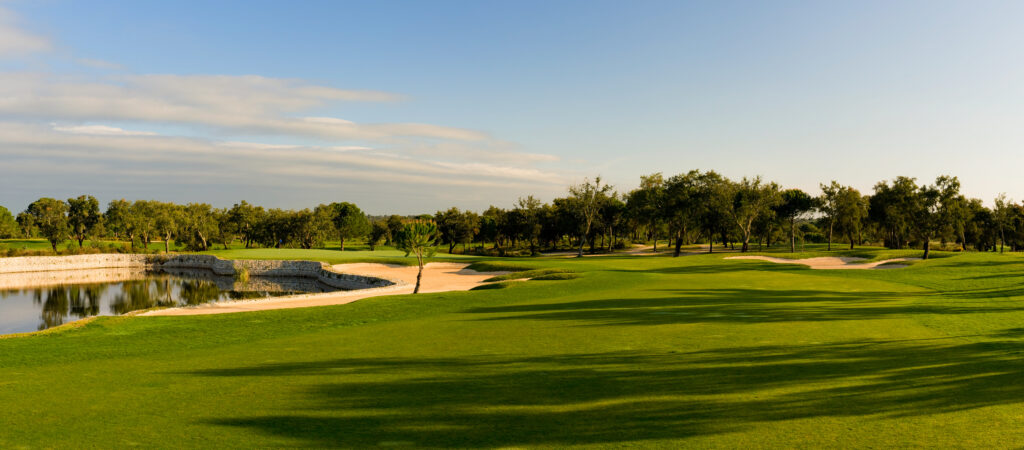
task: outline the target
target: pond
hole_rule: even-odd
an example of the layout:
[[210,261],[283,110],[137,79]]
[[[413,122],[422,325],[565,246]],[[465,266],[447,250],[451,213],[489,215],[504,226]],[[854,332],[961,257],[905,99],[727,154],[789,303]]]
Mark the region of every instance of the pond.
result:
[[[255,299],[309,293],[331,292],[339,290],[309,278],[253,277],[244,282],[236,281],[232,277],[218,276],[209,271],[179,269],[159,272],[134,271],[130,273],[120,271],[113,276],[109,273],[99,271],[101,276],[120,280],[107,282],[75,282],[67,284],[53,284],[52,279],[89,280],[89,271],[47,272],[48,280],[41,286],[31,281],[26,283],[40,287],[8,289],[0,288],[0,335],[43,330],[91,316],[120,315],[134,311],[156,307],[188,306],[228,300]],[[0,275],[0,286],[11,286],[13,281],[31,280],[40,273]]]

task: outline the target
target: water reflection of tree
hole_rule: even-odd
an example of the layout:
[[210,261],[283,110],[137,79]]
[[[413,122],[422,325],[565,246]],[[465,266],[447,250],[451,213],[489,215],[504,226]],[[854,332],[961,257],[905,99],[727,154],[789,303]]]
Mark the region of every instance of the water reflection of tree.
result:
[[45,329],[63,324],[69,310],[69,299],[67,286],[57,286],[45,289],[38,289],[33,292],[33,299],[36,304],[42,305],[41,316],[42,323],[38,327],[39,331]]
[[169,276],[159,276],[155,278],[126,281],[111,289],[109,284],[96,284],[73,286],[58,286],[20,291],[10,291],[0,290],[0,299],[12,292],[31,293],[34,303],[40,306],[41,316],[40,330],[61,325],[67,322],[68,317],[82,318],[100,315],[103,297],[109,290],[110,312],[117,315],[150,308],[201,304],[226,299],[252,299],[301,293],[302,291],[285,289],[273,290],[264,285],[249,291],[246,284],[236,284],[232,290],[222,291],[215,281],[203,279],[182,279]]
[[[219,299],[220,291],[215,283],[205,280],[182,280],[169,277],[162,277],[157,279],[124,282],[120,293],[116,294],[111,303],[111,311],[115,314],[122,315],[133,311],[157,307],[167,307],[184,305],[196,305]],[[176,289],[178,300],[174,299]]]
[[218,300],[220,296],[221,292],[216,283],[206,280],[181,280],[181,287],[180,296],[185,305],[196,305]]
[[114,296],[110,306],[111,312],[118,315],[125,314],[132,311],[150,308],[160,306],[158,302],[161,298],[154,295],[155,289],[151,289],[150,285],[156,283],[152,280],[136,280],[122,282],[120,292]]
[[76,286],[70,287],[68,290],[70,309],[70,314],[79,318],[83,318],[98,315],[100,311],[101,299],[102,295],[106,291],[107,285],[97,284],[92,284],[80,287]]

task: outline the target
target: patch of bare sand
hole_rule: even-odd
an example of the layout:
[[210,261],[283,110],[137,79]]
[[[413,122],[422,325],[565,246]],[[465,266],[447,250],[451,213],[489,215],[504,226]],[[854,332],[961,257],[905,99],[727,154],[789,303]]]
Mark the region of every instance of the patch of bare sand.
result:
[[[193,307],[165,309],[147,312],[139,315],[146,316],[166,316],[214,314],[346,304],[362,299],[376,296],[410,294],[414,291],[418,267],[380,264],[376,263],[335,264],[331,270],[342,273],[379,277],[398,282],[397,285],[380,288],[293,296],[254,300],[211,303]],[[424,268],[420,293],[468,290],[483,284],[486,279],[509,272],[479,272],[467,268],[468,264],[460,263],[429,263]]]
[[731,256],[724,259],[738,259],[759,260],[782,264],[801,264],[809,266],[809,268],[819,270],[835,270],[839,269],[854,270],[879,269],[895,269],[907,267],[907,265],[895,264],[887,264],[894,262],[917,260],[920,258],[899,258],[863,263],[858,263],[858,261],[864,261],[866,258],[850,257],[821,257],[802,259],[791,259],[763,256]]

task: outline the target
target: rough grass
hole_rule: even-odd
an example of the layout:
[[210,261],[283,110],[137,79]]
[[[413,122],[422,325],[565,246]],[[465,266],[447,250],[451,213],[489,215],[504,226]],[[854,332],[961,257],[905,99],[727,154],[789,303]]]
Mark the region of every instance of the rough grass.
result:
[[193,317],[106,317],[57,332],[0,340],[0,447],[347,447],[398,446],[435,447],[617,447],[712,448],[1021,447],[1024,443],[1024,259],[1020,255],[960,254],[890,271],[817,271],[790,265],[751,265],[714,255],[671,257],[542,258],[527,260],[532,269],[566,269],[585,276],[559,283],[510,282],[502,289],[372,298],[341,306]]

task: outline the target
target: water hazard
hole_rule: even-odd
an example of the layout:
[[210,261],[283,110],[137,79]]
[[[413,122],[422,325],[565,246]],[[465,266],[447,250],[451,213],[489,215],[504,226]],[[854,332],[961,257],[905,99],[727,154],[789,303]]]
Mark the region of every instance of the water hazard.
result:
[[[115,269],[110,270],[51,272],[0,275],[0,335],[43,330],[91,316],[118,315],[148,308],[186,306],[229,300],[255,299],[298,294],[336,291],[337,289],[307,278],[253,277],[243,283],[230,277],[218,276],[209,271],[175,270],[157,273],[138,270]],[[35,286],[24,288],[3,288],[12,285]],[[90,282],[97,279],[109,280],[105,282]]]

